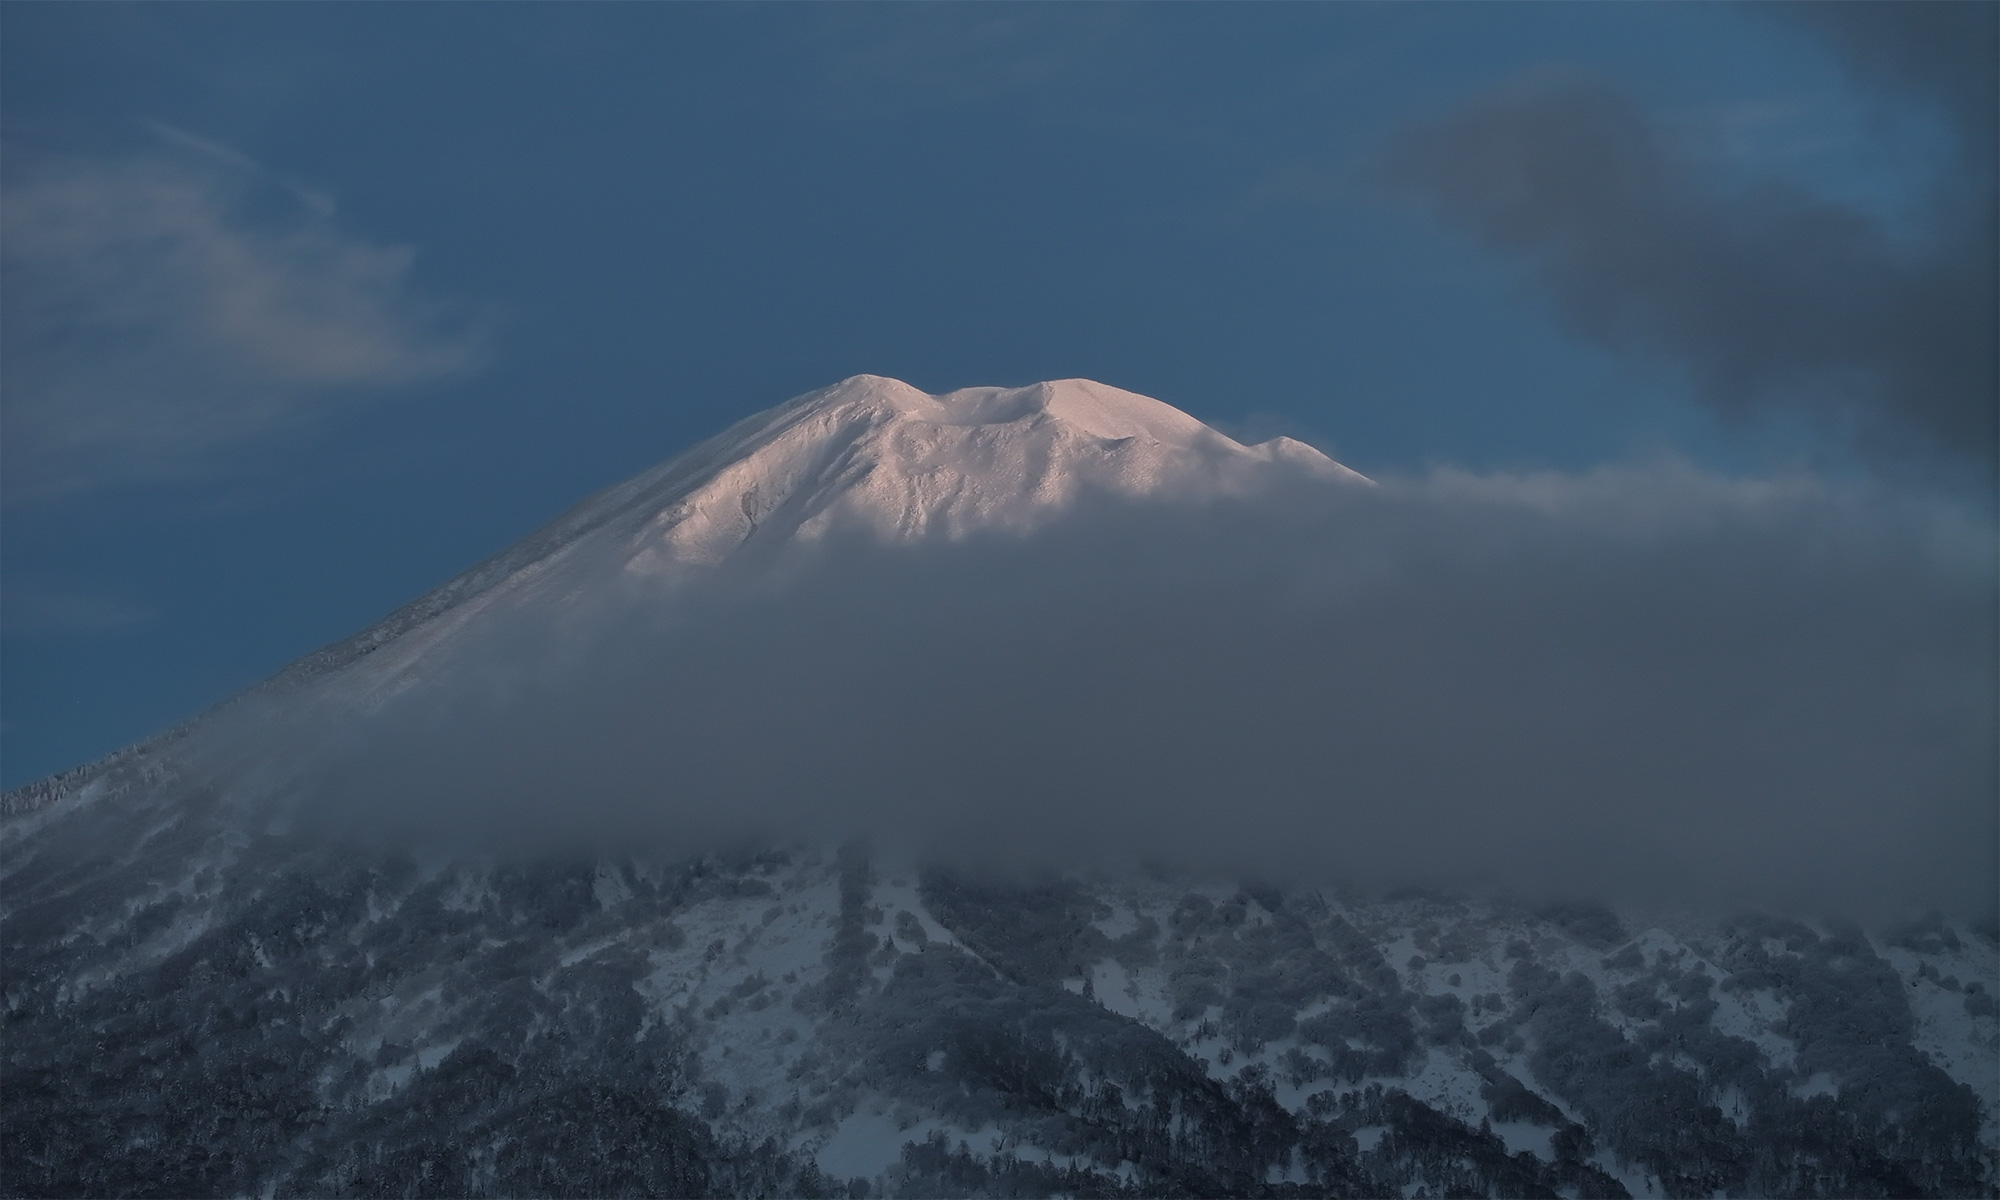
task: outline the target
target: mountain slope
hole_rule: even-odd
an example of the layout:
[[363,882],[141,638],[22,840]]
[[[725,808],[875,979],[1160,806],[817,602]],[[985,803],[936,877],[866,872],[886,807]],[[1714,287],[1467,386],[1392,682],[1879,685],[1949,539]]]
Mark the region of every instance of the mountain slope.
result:
[[[1440,894],[1388,896],[1151,870],[989,875],[864,846],[779,842],[704,854],[455,854],[309,836],[246,801],[263,782],[181,740],[157,743],[9,798],[0,826],[0,954],[5,956],[0,1177],[18,1194],[1507,1195],[1990,1194],[2000,1096],[1994,933],[1932,919],[1872,930],[1759,915],[1646,914]],[[394,688],[416,688],[493,621],[554,618],[608,588],[664,596],[719,571],[778,569],[788,555],[853,537],[910,546],[1033,534],[1099,493],[1134,501],[1203,501],[1290,479],[1350,485],[1360,478],[1295,442],[1241,446],[1162,403],[1083,381],[935,395],[865,375],[789,402],[587,502],[526,541],[264,685],[260,701],[311,688],[357,707]]]
[[[485,612],[559,612],[572,597],[627,584],[670,590],[738,558],[776,555],[837,533],[906,544],[994,531],[1029,532],[1064,513],[1086,494],[1183,500],[1228,495],[1278,477],[1360,483],[1363,477],[1289,437],[1245,447],[1161,401],[1086,380],[1052,381],[1019,388],[968,388],[935,397],[894,379],[860,374],[750,417],[682,454],[590,498],[520,542],[409,603],[363,631],[300,658],[255,691],[267,695],[340,674],[345,689],[362,695],[388,687]],[[0,799],[0,813],[24,811],[78,791],[110,767],[160,752],[160,738],[22,788]]]
[[[560,612],[569,598],[628,584],[670,590],[740,557],[776,554],[836,533],[907,543],[993,531],[1031,532],[1092,492],[1128,498],[1194,499],[1231,494],[1275,477],[1365,483],[1363,477],[1289,437],[1245,447],[1161,401],[1086,380],[1052,381],[1019,388],[970,388],[934,397],[898,380],[861,374],[749,417],[680,455],[590,498],[520,542],[400,608],[365,630],[302,657],[252,692],[263,697],[334,677],[357,696],[393,687],[414,665],[487,613]],[[0,814],[24,812],[80,791],[115,767],[157,773],[157,757],[188,730],[185,726],[95,762],[25,786],[0,798]]]

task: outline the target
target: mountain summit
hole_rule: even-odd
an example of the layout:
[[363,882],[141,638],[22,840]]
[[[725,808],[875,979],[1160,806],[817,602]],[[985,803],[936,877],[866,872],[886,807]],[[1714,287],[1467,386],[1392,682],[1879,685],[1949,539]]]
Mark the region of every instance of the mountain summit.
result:
[[1233,495],[1274,480],[1299,479],[1365,485],[1366,478],[1301,442],[1283,436],[1247,447],[1162,401],[1086,379],[1058,380],[1016,388],[974,387],[934,396],[899,380],[864,373],[744,419],[681,455],[590,498],[543,529],[363,631],[295,663],[279,680],[316,677],[370,655],[371,687],[401,673],[451,632],[487,609],[563,608],[570,598],[603,587],[612,573],[631,583],[673,586],[745,553],[770,554],[838,532],[905,544],[998,531],[1025,533],[1057,519],[1090,492],[1129,499],[1193,500]]
[[[631,568],[647,572],[718,560],[756,537],[811,538],[844,524],[891,538],[956,537],[979,529],[1027,529],[1061,511],[1087,488],[1126,496],[1210,494],[1233,491],[1275,468],[1333,478],[1362,478],[1300,442],[1280,437],[1248,448],[1158,400],[1086,380],[1060,380],[1016,388],[980,387],[933,396],[898,380],[861,374],[746,420],[706,444],[596,501],[650,514],[632,542]],[[690,480],[686,467],[697,461],[710,469]]]
[[[1283,436],[1247,447],[1163,401],[1081,378],[1011,387],[973,387],[934,396],[900,380],[862,373],[750,416],[660,465],[596,494],[526,538],[351,636],[298,659],[251,694],[275,695],[310,682],[364,705],[410,685],[425,664],[466,633],[508,613],[548,619],[611,587],[671,589],[745,556],[772,556],[836,533],[906,544],[993,532],[1029,533],[1068,512],[1089,493],[1131,500],[1197,500],[1225,497],[1284,479],[1367,485],[1368,479],[1301,442]],[[204,720],[6,794],[0,813],[30,811],[78,793],[119,765],[151,756]]]

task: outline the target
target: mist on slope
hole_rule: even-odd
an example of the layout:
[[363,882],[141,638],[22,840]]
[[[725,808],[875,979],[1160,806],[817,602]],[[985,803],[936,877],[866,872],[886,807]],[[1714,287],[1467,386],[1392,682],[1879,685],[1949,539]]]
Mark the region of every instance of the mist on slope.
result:
[[306,831],[465,850],[699,851],[742,839],[867,836],[926,854],[1011,864],[1145,861],[1289,877],[1707,904],[1758,903],[1862,914],[1915,904],[1990,913],[1996,878],[1994,558],[1991,530],[1951,511],[1799,481],[1744,482],[1664,463],[1568,476],[1430,475],[1365,487],[1292,486],[1209,506],[1094,502],[1044,534],[898,547],[835,538],[781,572],[732,571],[671,597],[635,582],[577,598],[561,613],[492,621],[422,667],[422,680],[363,716],[329,695],[243,713],[213,736],[267,756]]

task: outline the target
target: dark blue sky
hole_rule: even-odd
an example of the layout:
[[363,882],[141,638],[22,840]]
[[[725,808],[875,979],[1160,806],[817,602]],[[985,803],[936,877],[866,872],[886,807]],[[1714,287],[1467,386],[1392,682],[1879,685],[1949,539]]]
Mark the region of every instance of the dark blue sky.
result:
[[[1730,5],[87,5],[0,6],[5,205],[4,780],[11,786],[96,756],[198,711],[502,548],[570,505],[756,410],[859,371],[897,376],[932,391],[1082,375],[1159,397],[1235,434],[1301,436],[1363,471],[1558,469],[1672,453],[1727,471],[1813,470],[1979,493],[1985,425],[1924,398],[1980,385],[1976,332],[1935,351],[1922,340],[1986,301],[1990,269],[1960,280],[1925,264],[1966,260],[1962,214],[1990,199],[1991,163],[1967,117],[1991,91],[1991,5],[1968,5],[1905,29]],[[1912,379],[1908,362],[1963,359],[1970,376]],[[1826,304],[1846,292],[1897,296],[1894,308]],[[1857,350],[1852,328],[1913,331]]]

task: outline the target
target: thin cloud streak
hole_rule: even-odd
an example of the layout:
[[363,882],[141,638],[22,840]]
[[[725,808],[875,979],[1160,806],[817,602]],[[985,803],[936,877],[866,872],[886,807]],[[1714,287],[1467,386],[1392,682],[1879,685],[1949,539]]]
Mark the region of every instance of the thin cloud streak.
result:
[[198,477],[220,469],[263,437],[311,426],[373,397],[462,374],[480,365],[485,345],[482,315],[425,298],[411,284],[412,249],[371,243],[340,228],[330,198],[274,178],[237,153],[176,131],[164,131],[156,147],[135,155],[36,162],[15,171],[5,187],[0,243],[5,272],[5,377],[9,497],[16,500],[116,485]]
[[840,96],[866,107],[923,108],[1018,98],[1057,87],[1067,96],[1129,21],[1131,15],[1112,9],[976,4],[875,8],[839,5],[822,12],[815,48],[829,82]]
[[72,586],[37,575],[11,571],[4,583],[4,609],[0,609],[8,635],[43,637],[86,636],[122,633],[148,624],[156,618],[151,610],[126,598]]

